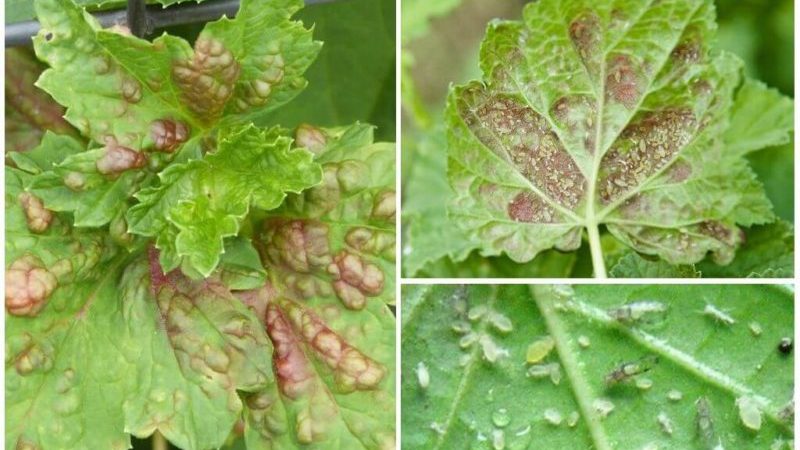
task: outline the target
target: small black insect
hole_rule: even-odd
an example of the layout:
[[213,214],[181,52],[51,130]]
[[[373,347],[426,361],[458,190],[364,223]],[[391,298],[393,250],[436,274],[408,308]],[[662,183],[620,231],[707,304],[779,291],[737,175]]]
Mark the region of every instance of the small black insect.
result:
[[793,341],[791,338],[785,337],[783,338],[782,338],[778,346],[778,349],[780,353],[784,355],[790,355],[793,349]]

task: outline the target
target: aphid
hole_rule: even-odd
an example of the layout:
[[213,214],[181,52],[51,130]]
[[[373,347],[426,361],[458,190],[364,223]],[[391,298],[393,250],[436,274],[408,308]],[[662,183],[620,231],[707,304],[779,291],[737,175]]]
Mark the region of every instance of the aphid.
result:
[[553,408],[549,408],[544,411],[544,417],[546,421],[550,424],[554,426],[559,426],[562,422],[562,416],[560,412]]
[[489,315],[488,319],[493,326],[501,333],[510,333],[513,329],[513,325],[510,319],[506,316],[502,314],[495,311],[492,311]]
[[666,434],[671,436],[673,434],[674,428],[671,420],[665,412],[660,412],[657,416],[657,421],[662,431]]
[[522,436],[527,435],[530,431],[532,426],[528,425],[526,427],[520,430],[515,433],[516,436]]
[[532,364],[537,363],[544,359],[553,349],[555,345],[553,337],[547,336],[532,343],[528,346],[526,357],[527,363]]
[[784,355],[788,355],[792,353],[793,347],[793,340],[788,337],[783,337],[779,343],[778,348],[779,352]]
[[611,317],[619,322],[627,324],[638,322],[651,322],[651,320],[643,320],[649,316],[663,316],[667,311],[667,306],[662,303],[654,301],[640,301],[631,303],[618,307],[609,309],[607,312]]
[[708,445],[712,445],[714,438],[713,422],[711,417],[710,406],[707,397],[700,397],[695,403],[697,411],[697,426],[698,432]]
[[486,312],[488,308],[484,305],[478,305],[469,309],[468,313],[468,317],[470,321],[474,321],[480,319]]
[[726,312],[721,310],[713,305],[707,303],[703,311],[703,314],[719,323],[727,325],[732,325],[736,323],[736,320],[730,315]]
[[439,422],[432,422],[429,426],[429,428],[437,434],[442,435],[446,432],[443,425],[438,423]]
[[752,397],[745,396],[737,398],[735,403],[739,410],[739,415],[743,425],[749,429],[756,431],[760,430],[762,422],[762,413],[757,402]]
[[577,411],[573,411],[568,415],[567,420],[567,424],[570,428],[574,427],[577,423],[580,417],[580,415]]
[[648,355],[636,361],[622,363],[605,376],[605,384],[609,387],[628,380],[636,376],[651,370],[658,361],[658,357],[653,355]]
[[422,389],[426,389],[429,385],[430,381],[430,376],[427,367],[424,362],[419,362],[416,369],[416,372],[419,384]]
[[752,334],[756,337],[760,336],[762,333],[762,329],[761,325],[757,322],[750,322],[749,327],[750,330]]
[[667,396],[668,400],[675,402],[681,401],[683,397],[683,393],[677,390],[673,389],[667,393]]
[[492,423],[499,428],[503,428],[510,424],[511,419],[506,408],[501,408],[497,410],[492,414]]
[[577,341],[580,347],[584,348],[588,348],[591,344],[590,340],[588,337],[584,336],[579,336]]
[[641,390],[646,390],[650,389],[653,385],[653,381],[651,379],[647,378],[643,378],[639,377],[641,378],[637,378],[635,383],[637,388]]
[[611,401],[603,398],[599,398],[594,400],[592,405],[595,411],[599,414],[601,418],[606,418],[614,410],[615,406]]
[[559,363],[550,363],[548,364],[535,364],[529,367],[527,373],[527,377],[537,378],[538,379],[548,377],[550,377],[551,381],[557,386],[560,382],[562,377]]
[[499,429],[495,429],[492,433],[492,443],[494,450],[505,450],[505,435],[504,431]]
[[458,334],[463,334],[467,333],[471,331],[471,326],[468,322],[464,321],[457,321],[452,324],[451,329]]

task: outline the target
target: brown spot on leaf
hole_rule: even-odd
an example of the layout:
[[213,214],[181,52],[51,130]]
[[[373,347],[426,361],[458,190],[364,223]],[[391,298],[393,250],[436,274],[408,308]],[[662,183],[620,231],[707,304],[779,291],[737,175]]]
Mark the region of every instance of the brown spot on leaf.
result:
[[384,283],[384,274],[378,266],[365,261],[359,256],[345,250],[336,255],[333,261],[328,267],[328,271],[334,278],[332,285],[337,295],[349,309],[363,309],[366,304],[366,297],[379,295],[383,289]]
[[163,119],[152,122],[151,127],[151,137],[157,150],[169,153],[173,152],[178,146],[188,140],[189,136],[189,130],[186,124],[180,121]]
[[553,209],[537,196],[529,192],[519,192],[508,205],[508,214],[511,219],[518,222],[541,223],[547,223],[552,222],[554,215]]
[[393,221],[395,217],[396,205],[396,196],[394,190],[387,190],[376,195],[373,202],[373,206],[371,214],[372,218],[382,220]]
[[671,109],[646,114],[644,117],[626,127],[612,148],[603,158],[602,165],[605,176],[600,179],[600,197],[604,203],[609,203],[635,187],[662,168],[672,162],[678,152],[690,142],[697,121],[690,110]]
[[328,226],[324,223],[308,220],[291,220],[276,219],[265,222],[264,242],[265,256],[271,261],[278,264],[283,264],[295,272],[308,273],[317,268],[325,267],[331,262],[331,258],[328,237]]
[[395,258],[395,237],[393,233],[389,233],[369,228],[361,227],[354,227],[348,231],[345,241],[349,246],[358,251],[368,253],[386,258],[393,261]]
[[621,104],[630,109],[634,108],[643,94],[643,83],[639,71],[635,66],[631,58],[626,55],[614,55],[609,59],[605,86],[607,99]]
[[295,133],[295,141],[297,146],[305,148],[318,155],[324,150],[327,144],[327,138],[324,131],[317,127],[305,123],[298,126]]
[[48,299],[57,286],[57,279],[51,272],[47,270],[43,262],[34,255],[25,255],[12,263],[6,271],[5,286],[5,302],[6,310],[11,314],[17,316],[36,316],[46,304]]
[[678,160],[670,166],[667,172],[667,175],[670,180],[677,183],[687,180],[691,176],[692,172],[692,167],[689,163],[682,160]]
[[30,231],[36,233],[43,233],[48,229],[54,217],[51,211],[45,208],[43,202],[37,197],[27,192],[23,192],[17,197],[25,215],[27,225]]
[[201,36],[195,43],[193,59],[187,60],[175,61],[172,73],[173,77],[183,93],[183,99],[191,110],[200,117],[209,120],[215,119],[222,111],[226,103],[233,93],[233,87],[239,76],[240,68],[233,55],[220,41]]
[[132,78],[123,78],[120,88],[122,95],[126,102],[131,103],[137,103],[141,100],[142,96],[141,84],[136,80]]
[[145,154],[117,144],[109,143],[105,148],[104,154],[96,162],[96,168],[101,174],[110,175],[115,175],[128,170],[142,168],[147,164],[147,158]]
[[463,104],[461,114],[465,121],[477,138],[500,155],[507,155],[521,174],[554,201],[572,210],[577,206],[584,194],[585,180],[577,166],[545,119],[530,108],[509,97],[489,95],[478,88],[465,93],[465,99],[475,105]]
[[601,32],[599,20],[597,16],[594,12],[589,11],[581,14],[570,23],[569,30],[570,38],[584,64],[594,73],[597,69],[596,56],[598,52],[601,39]]
[[671,58],[676,62],[680,64],[690,64],[698,62],[701,56],[702,48],[699,42],[694,39],[689,39],[677,45],[670,54]]
[[709,221],[705,221],[699,224],[698,231],[703,234],[711,237],[729,245],[736,245],[736,235],[733,229],[718,221],[711,220]]

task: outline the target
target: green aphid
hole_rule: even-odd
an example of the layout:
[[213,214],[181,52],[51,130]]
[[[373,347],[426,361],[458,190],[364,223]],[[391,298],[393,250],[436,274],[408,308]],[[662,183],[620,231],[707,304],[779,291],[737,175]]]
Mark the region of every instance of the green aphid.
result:
[[617,384],[631,379],[636,376],[649,371],[658,363],[658,357],[654,355],[647,355],[636,361],[630,362],[625,362],[617,366],[609,373],[604,378],[606,386],[610,387]]

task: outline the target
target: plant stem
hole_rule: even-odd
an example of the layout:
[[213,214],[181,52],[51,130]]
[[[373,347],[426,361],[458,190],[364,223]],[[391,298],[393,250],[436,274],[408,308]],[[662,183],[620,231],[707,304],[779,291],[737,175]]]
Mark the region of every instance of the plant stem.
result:
[[152,436],[152,450],[168,450],[168,444],[166,440],[163,435],[156,430]]
[[608,278],[607,276],[600,239],[599,228],[596,223],[591,223],[586,226],[588,235],[595,278],[602,279]]

